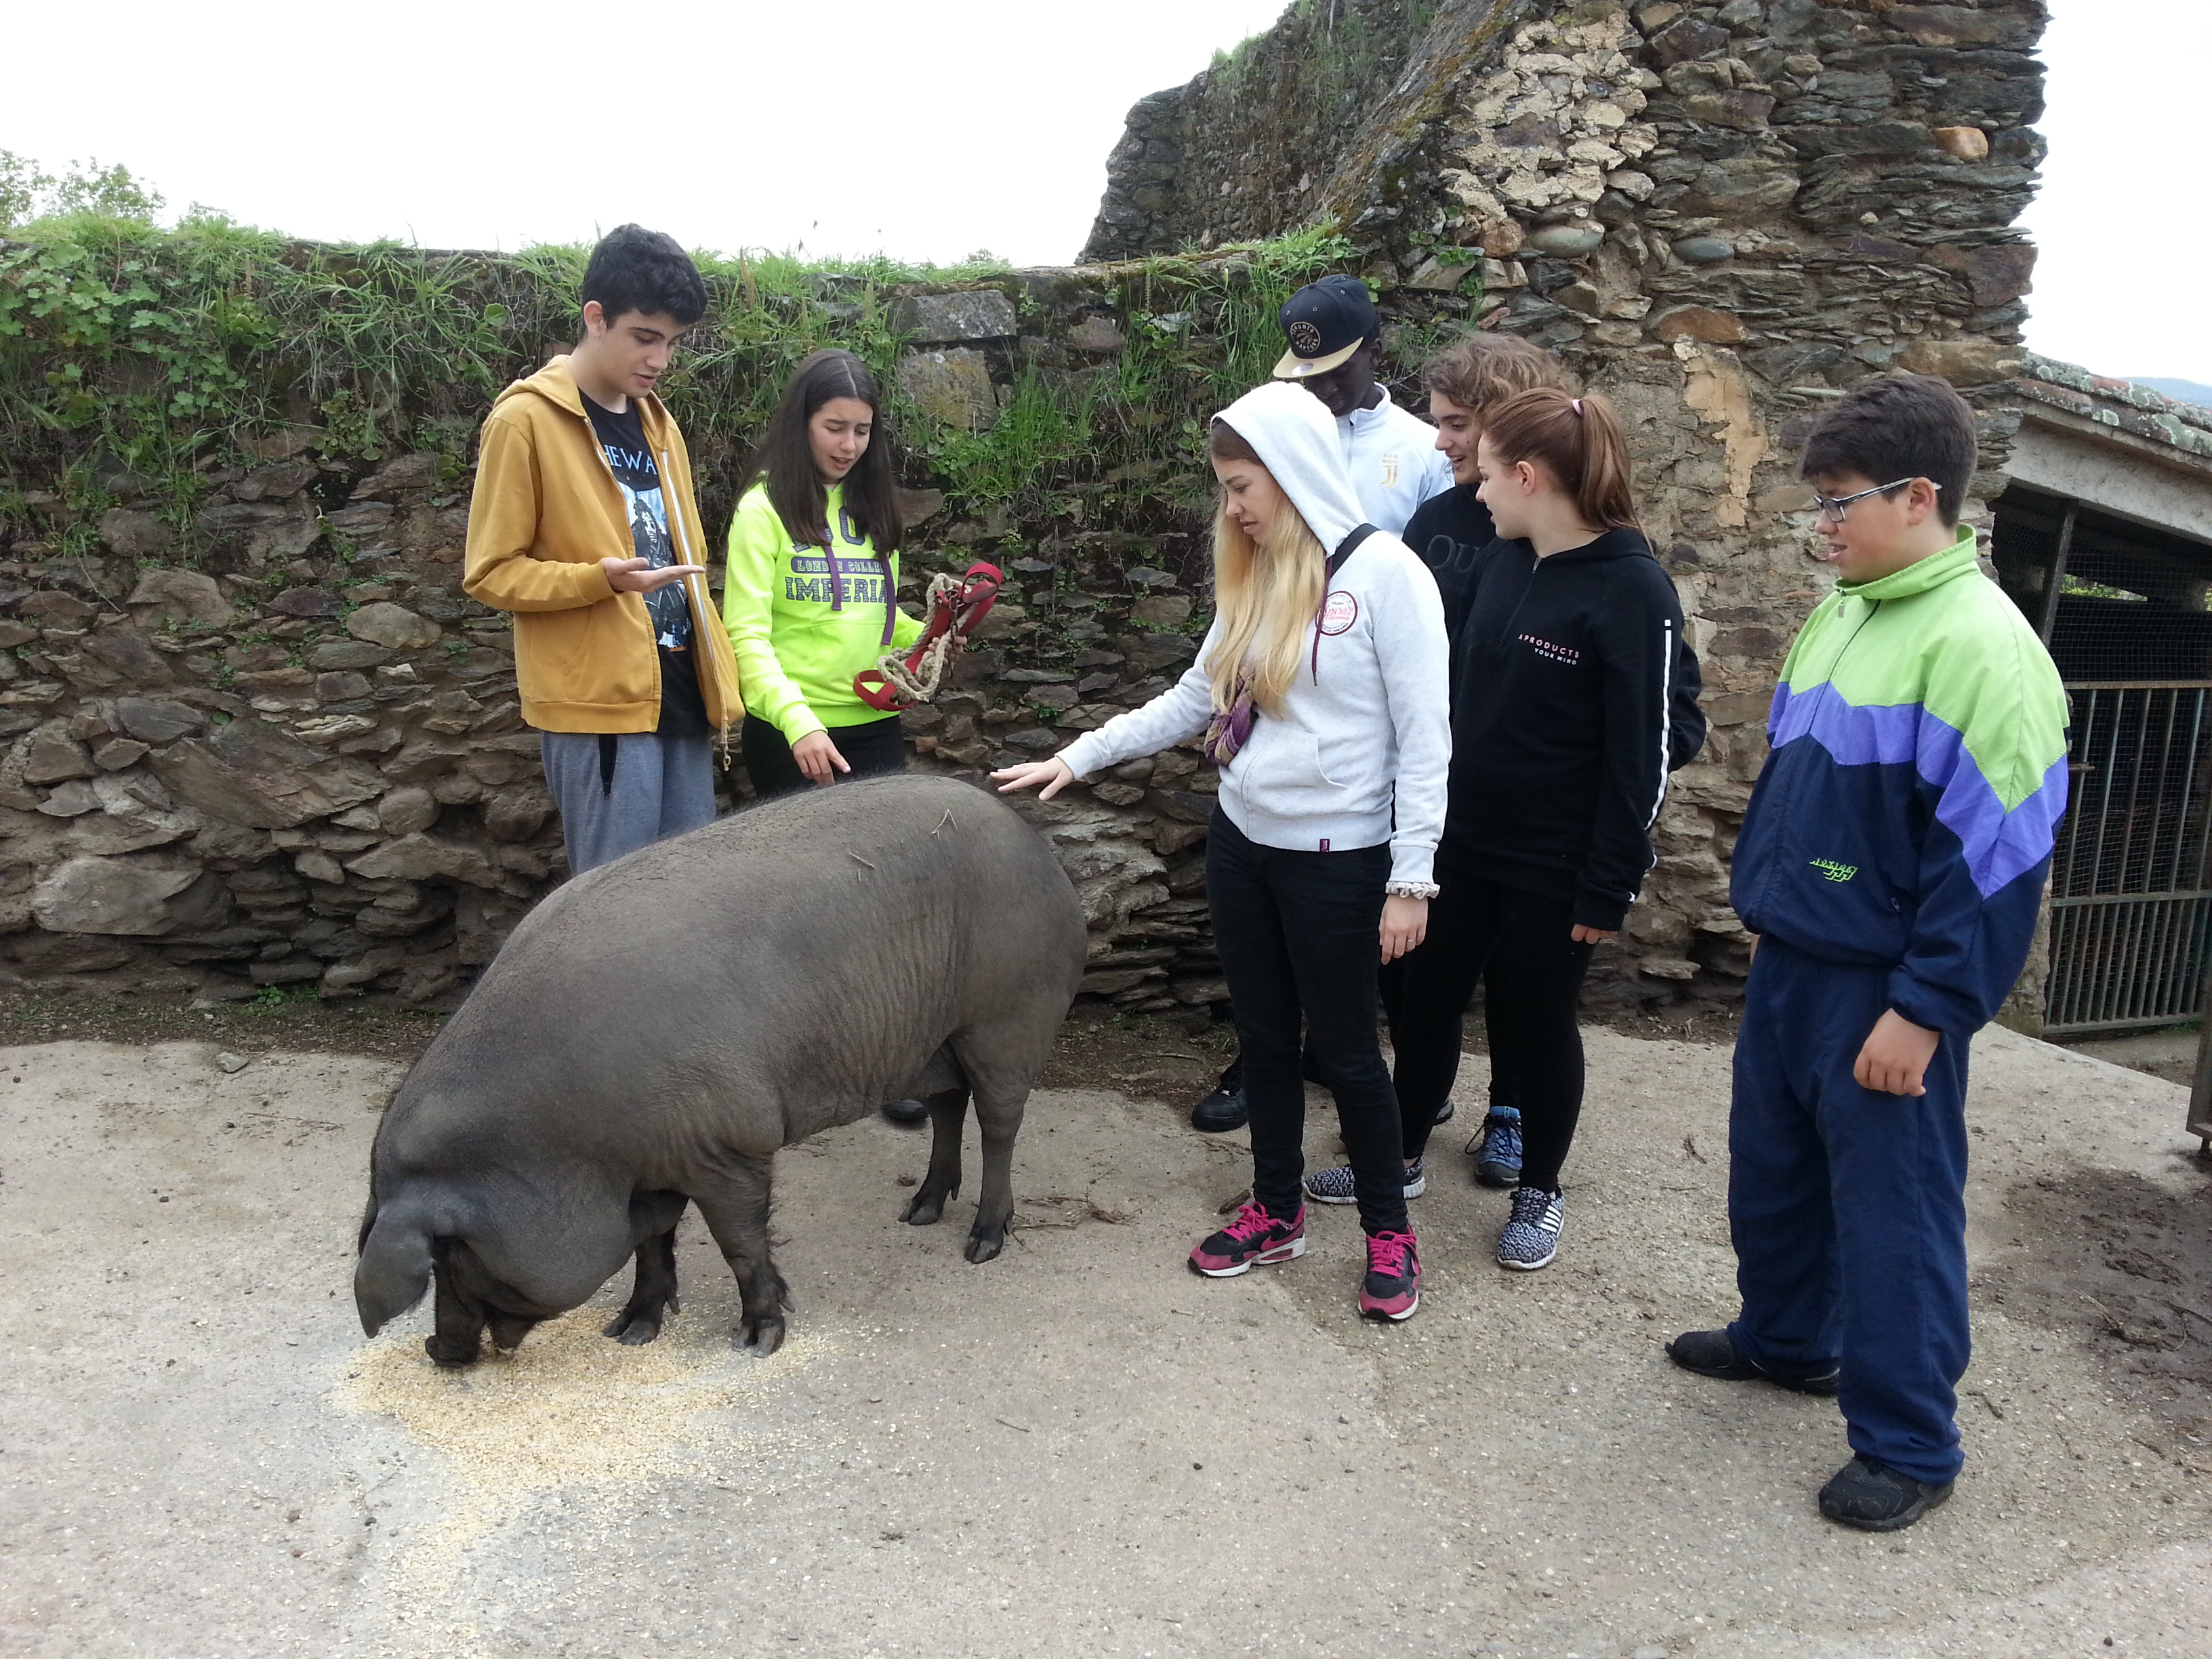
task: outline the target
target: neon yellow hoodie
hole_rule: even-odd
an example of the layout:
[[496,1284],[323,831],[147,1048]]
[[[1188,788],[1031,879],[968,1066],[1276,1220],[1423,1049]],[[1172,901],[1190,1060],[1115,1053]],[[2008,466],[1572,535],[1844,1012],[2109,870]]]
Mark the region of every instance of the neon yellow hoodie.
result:
[[897,555],[882,557],[842,509],[842,485],[827,489],[827,516],[833,545],[828,549],[796,544],[771,503],[764,486],[757,483],[744,495],[731,526],[723,615],[744,691],[748,713],[774,725],[792,744],[826,727],[857,725],[885,717],[856,696],[852,680],[894,647],[905,647],[921,636],[922,624],[896,608]]

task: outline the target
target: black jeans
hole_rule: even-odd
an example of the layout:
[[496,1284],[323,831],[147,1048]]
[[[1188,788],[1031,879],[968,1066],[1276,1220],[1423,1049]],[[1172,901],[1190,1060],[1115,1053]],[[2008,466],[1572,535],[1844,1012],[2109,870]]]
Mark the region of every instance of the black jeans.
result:
[[1554,1190],[1579,1117],[1585,1067],[1577,1019],[1578,994],[1595,946],[1572,940],[1571,899],[1551,897],[1449,872],[1439,872],[1440,896],[1431,902],[1426,939],[1382,988],[1396,1058],[1395,1083],[1402,1113],[1402,1152],[1410,1158],[1424,1151],[1435,1115],[1449,1095],[1459,1064],[1464,1016],[1478,981],[1484,983],[1495,1102],[1520,1108],[1523,1141],[1522,1185]]
[[[744,767],[757,796],[764,799],[811,786],[794,759],[790,744],[774,725],[748,714],[743,721],[741,744]],[[908,754],[899,717],[894,714],[858,725],[828,729],[828,734],[852,769],[848,775],[855,778],[904,770]]]
[[1381,1054],[1376,1025],[1379,924],[1391,859],[1388,846],[1328,853],[1273,848],[1252,842],[1217,808],[1209,828],[1206,878],[1212,921],[1240,1042],[1254,1164],[1254,1195],[1269,1213],[1287,1220],[1303,1202],[1304,1091],[1301,1062],[1301,1032],[1335,1092],[1363,1227],[1369,1232],[1407,1231],[1397,1103]]

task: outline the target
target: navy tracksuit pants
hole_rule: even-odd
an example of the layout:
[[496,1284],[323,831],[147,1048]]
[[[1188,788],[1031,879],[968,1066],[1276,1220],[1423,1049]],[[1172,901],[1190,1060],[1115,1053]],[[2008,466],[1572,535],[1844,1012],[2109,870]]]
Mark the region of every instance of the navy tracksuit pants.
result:
[[1730,1126],[1729,1217],[1743,1310],[1729,1332],[1738,1351],[1777,1377],[1805,1377],[1841,1368],[1839,1402],[1853,1451],[1925,1483],[1951,1480],[1961,1468],[1954,1391],[1970,1358],[1965,1225],[1966,1039],[1946,1032],[1924,1075],[1925,1096],[1899,1097],[1861,1088],[1851,1072],[1863,1041],[1888,1006],[1886,969],[1835,963],[1796,951],[1769,935],[1758,948],[1735,1051]]

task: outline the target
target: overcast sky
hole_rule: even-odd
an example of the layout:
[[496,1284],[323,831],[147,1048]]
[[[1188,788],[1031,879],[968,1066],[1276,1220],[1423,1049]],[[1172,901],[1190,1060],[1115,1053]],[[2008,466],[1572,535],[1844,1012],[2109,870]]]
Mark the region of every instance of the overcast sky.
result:
[[[56,4],[10,9],[0,147],[55,165],[86,156],[125,163],[181,207],[202,201],[249,222],[317,238],[399,237],[436,247],[575,241],[633,218],[707,248],[788,247],[948,262],[982,248],[1024,264],[1067,262],[1085,240],[1125,109],[1271,23],[1283,0],[1126,0],[1093,8],[1017,0],[842,0],[839,4],[677,0],[634,10],[558,0],[388,0],[380,6],[315,6],[264,0],[112,0],[88,14]],[[2212,311],[2193,292],[2212,252],[2212,230],[2194,197],[2177,191],[2201,153],[2202,67],[2212,59],[2212,4],[2206,0],[2052,0],[2047,183],[2027,222],[2042,246],[2028,341],[2039,350],[2107,373],[2212,380]]]

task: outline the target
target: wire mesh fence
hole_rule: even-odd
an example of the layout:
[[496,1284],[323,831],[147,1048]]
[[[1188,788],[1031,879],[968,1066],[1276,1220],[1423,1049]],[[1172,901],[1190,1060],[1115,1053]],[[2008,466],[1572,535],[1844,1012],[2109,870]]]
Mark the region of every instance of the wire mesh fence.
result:
[[2046,1030],[2054,1036],[2195,1018],[2200,1005],[2212,906],[2212,840],[2208,830],[2208,801],[2212,796],[2212,685],[2148,682],[2072,687],[2071,799],[2055,850],[2051,884],[2053,915]]

